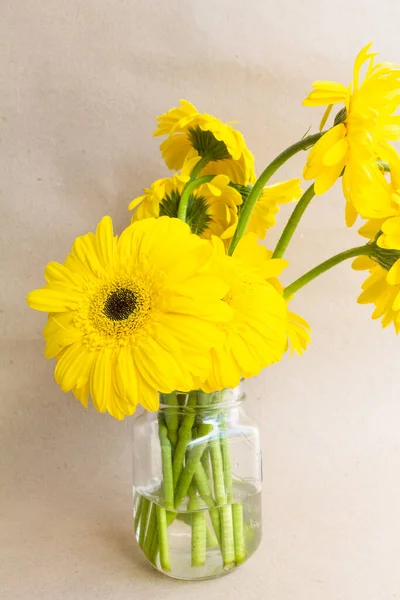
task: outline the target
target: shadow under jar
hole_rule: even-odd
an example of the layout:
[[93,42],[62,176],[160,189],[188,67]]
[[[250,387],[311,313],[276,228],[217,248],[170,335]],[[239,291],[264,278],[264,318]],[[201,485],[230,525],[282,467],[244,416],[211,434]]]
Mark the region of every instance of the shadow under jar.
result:
[[239,387],[209,394],[199,391],[184,393],[160,394],[160,408],[157,414],[146,412],[133,420],[134,523],[136,539],[146,558],[158,570],[172,577],[191,580],[212,578],[226,574],[240,565],[253,555],[261,542],[261,501],[262,467],[259,428],[244,411],[244,395]]

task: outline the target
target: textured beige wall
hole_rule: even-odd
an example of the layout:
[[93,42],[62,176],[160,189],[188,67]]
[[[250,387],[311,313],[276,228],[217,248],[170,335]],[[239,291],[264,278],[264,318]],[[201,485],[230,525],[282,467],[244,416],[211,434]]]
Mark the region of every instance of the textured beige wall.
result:
[[[384,59],[400,62],[400,5],[397,1],[347,0],[279,0],[192,0],[186,1],[102,0],[2,0],[0,25],[1,263],[1,418],[0,596],[6,600],[159,598],[165,600],[231,597],[273,600],[387,600],[400,597],[400,544],[399,339],[369,319],[370,308],[356,306],[361,277],[344,265],[300,294],[295,306],[314,326],[313,344],[304,358],[287,359],[251,384],[249,410],[263,421],[265,462],[264,543],[257,557],[227,580],[189,586],[161,578],[147,569],[135,550],[131,533],[129,425],[81,408],[71,396],[64,396],[52,380],[53,364],[44,361],[41,333],[45,318],[26,309],[24,297],[30,289],[41,284],[45,263],[64,258],[75,236],[92,229],[103,214],[113,215],[120,230],[128,222],[127,203],[147,184],[165,173],[152,132],[155,117],[183,97],[226,120],[237,119],[260,168],[277,152],[317,124],[319,113],[301,107],[301,100],[315,78],[350,79],[353,56],[371,38]],[[343,200],[339,186],[312,206],[288,254],[293,263],[288,280],[332,253],[356,243],[356,232],[343,228]],[[304,155],[291,163],[286,175],[300,174]]]

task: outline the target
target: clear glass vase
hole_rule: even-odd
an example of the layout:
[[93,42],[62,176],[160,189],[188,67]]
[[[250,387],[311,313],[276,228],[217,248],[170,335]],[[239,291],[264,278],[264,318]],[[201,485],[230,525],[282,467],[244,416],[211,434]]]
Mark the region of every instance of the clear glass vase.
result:
[[243,403],[245,397],[240,388],[207,394],[198,391],[160,395],[160,408],[158,413],[145,412],[133,421],[134,522],[136,539],[147,560],[160,571],[172,577],[193,580],[218,577],[236,568],[251,557],[259,546],[261,539],[261,497],[262,469],[259,427],[246,414]]

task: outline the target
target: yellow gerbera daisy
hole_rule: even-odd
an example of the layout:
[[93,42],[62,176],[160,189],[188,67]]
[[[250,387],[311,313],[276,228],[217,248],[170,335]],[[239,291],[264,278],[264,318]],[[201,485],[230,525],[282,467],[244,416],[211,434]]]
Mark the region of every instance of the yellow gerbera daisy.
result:
[[[229,185],[229,178],[225,175],[216,175],[214,179],[195,188],[189,199],[188,209],[186,219],[192,232],[208,240],[214,235],[224,240],[228,244],[234,233],[238,220],[238,207],[242,202],[241,194],[235,189]],[[172,217],[177,216],[180,199],[188,177],[181,175],[174,175],[173,177],[157,180],[149,188],[144,190],[145,194],[131,201],[129,209],[137,208],[132,217],[132,223],[146,218],[166,215]]]
[[[346,218],[349,225],[353,224],[358,213],[365,218],[379,218],[394,215],[390,187],[376,161],[380,159],[386,160],[384,155],[392,150],[386,141],[400,139],[400,117],[394,115],[400,103],[400,67],[386,63],[374,64],[374,54],[369,51],[371,44],[368,44],[358,55],[355,61],[353,83],[348,87],[331,81],[316,81],[313,85],[313,90],[303,102],[304,106],[319,106],[328,105],[328,111],[333,104],[342,103],[346,106],[336,116],[334,125],[315,145],[310,151],[303,175],[305,179],[315,179],[315,194],[323,194],[334,184],[344,169],[343,188],[347,203]],[[366,63],[366,73],[364,79],[360,82],[360,70]]]
[[265,187],[255,205],[250,218],[248,226],[246,231],[256,233],[259,239],[264,239],[268,230],[276,224],[276,220],[275,216],[279,211],[280,205],[297,201],[302,196],[302,190],[300,186],[301,179],[292,179],[284,182],[279,182],[273,185]]
[[362,304],[375,304],[375,309],[372,315],[372,319],[382,319],[383,328],[393,323],[397,334],[400,330],[400,219],[396,217],[385,220],[370,220],[359,231],[361,235],[370,239],[370,243],[374,249],[371,256],[361,256],[355,259],[352,266],[356,270],[369,270],[369,275],[362,287],[363,291],[358,300]]
[[205,113],[199,113],[195,106],[189,102],[181,99],[180,107],[172,109],[157,118],[158,126],[154,134],[155,136],[168,135],[167,139],[159,146],[168,168],[179,171],[188,157],[199,156],[203,158],[208,158],[209,162],[201,169],[201,175],[214,174],[226,174],[232,182],[243,185],[255,182],[254,163],[254,158],[246,145],[243,135],[228,124],[224,124],[218,119]]
[[95,231],[77,238],[64,264],[50,263],[45,269],[46,286],[28,294],[28,303],[34,309],[51,313],[44,331],[47,358],[56,357],[55,378],[65,392],[72,391],[83,404],[87,405],[89,393],[96,408],[101,412],[107,411],[118,419],[133,413],[138,402],[153,412],[158,409],[158,392],[170,392],[176,389],[192,390],[195,377],[205,377],[210,369],[210,349],[221,337],[219,322],[230,319],[233,311],[223,300],[229,289],[224,280],[211,271],[213,251],[209,243],[190,233],[189,227],[180,221],[166,217],[141,221],[128,227],[119,238],[114,236],[111,218],[104,217]]
[[256,375],[265,367],[280,360],[287,347],[287,306],[285,301],[272,285],[266,281],[266,276],[272,277],[281,270],[283,261],[279,259],[268,260],[265,254],[261,257],[258,249],[267,251],[257,244],[257,236],[251,233],[240,241],[232,257],[226,256],[222,241],[214,237],[212,243],[219,258],[219,272],[229,287],[225,300],[233,311],[233,317],[229,324],[220,326],[225,338],[212,352],[212,370],[206,381],[200,385],[206,392],[237,386],[242,377],[246,378]]

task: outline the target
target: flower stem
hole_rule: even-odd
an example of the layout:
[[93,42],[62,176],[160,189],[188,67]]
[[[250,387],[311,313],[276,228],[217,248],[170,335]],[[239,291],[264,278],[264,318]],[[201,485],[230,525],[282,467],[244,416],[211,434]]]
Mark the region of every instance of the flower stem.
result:
[[225,505],[220,507],[221,525],[221,537],[222,551],[223,563],[226,568],[233,565],[235,561],[234,536],[232,513],[232,508],[230,504]]
[[197,179],[197,176],[209,161],[208,157],[204,155],[195,166],[191,172],[190,179],[186,184],[182,192],[179,204],[177,217],[185,222],[186,222],[186,217],[190,195],[195,188],[204,183],[211,181],[214,177],[214,175],[205,176]]
[[197,495],[197,490],[196,485],[192,482],[188,492],[189,494],[188,511],[193,511],[191,516],[192,518],[192,533],[191,548],[192,566],[195,567],[204,565],[206,560],[206,524],[205,511],[200,509],[199,501]]
[[244,536],[243,513],[243,507],[241,502],[236,503],[232,504],[232,512],[234,535],[235,559],[236,566],[240,564],[245,561],[245,547]]
[[225,488],[225,480],[223,464],[220,441],[216,438],[209,442],[210,453],[213,473],[214,490],[217,504],[220,510],[221,528],[221,536],[222,554],[224,566],[229,566],[235,561],[232,514],[231,505],[227,503],[227,496]]
[[284,229],[271,258],[282,258],[290,242],[304,212],[315,195],[314,184],[312,184],[305,192],[296,205]]
[[134,527],[135,533],[137,532],[142,515],[143,509],[144,497],[141,495],[139,495],[139,498],[137,502],[137,505],[135,513],[134,523]]
[[218,540],[214,532],[208,522],[206,522],[206,548],[208,549],[212,549],[216,548],[219,544]]
[[173,470],[173,481],[176,486],[182,471],[186,451],[188,443],[192,440],[192,428],[194,424],[195,418],[196,395],[192,392],[189,397],[187,414],[183,418],[178,434],[178,441],[174,451]]
[[253,187],[245,203],[241,212],[236,230],[229,248],[229,255],[232,255],[238,243],[244,234],[251,216],[252,211],[256,202],[261,194],[266,184],[275,172],[289,159],[301,150],[305,150],[315,144],[322,136],[326,132],[320,132],[306,137],[292,145],[279,154],[266,168],[259,177]]
[[159,436],[161,448],[162,467],[163,479],[163,490],[164,504],[167,509],[174,508],[174,489],[173,480],[172,457],[171,443],[168,436],[168,430],[166,426],[160,418],[159,421]]
[[178,508],[186,496],[191,482],[197,467],[200,463],[203,452],[207,446],[207,442],[203,442],[195,445],[189,453],[185,467],[182,471],[175,489],[175,508]]
[[245,545],[243,523],[243,507],[241,502],[233,503],[234,499],[232,475],[232,469],[229,442],[227,435],[227,430],[225,418],[223,417],[220,427],[221,429],[221,438],[220,440],[223,466],[225,489],[228,503],[231,504],[233,528],[234,539],[235,561],[236,564],[241,564],[245,558]]
[[201,463],[200,463],[196,469],[194,479],[201,497],[209,508],[209,513],[211,522],[219,545],[221,545],[221,534],[220,517],[219,512],[212,494],[208,476]]
[[178,402],[176,392],[164,395],[165,403],[172,408],[170,408],[165,411],[165,418],[168,431],[168,436],[171,443],[174,448],[177,444],[178,436],[179,423]]
[[323,262],[312,269],[290,284],[284,291],[284,296],[287,300],[300,289],[320,275],[344,261],[361,255],[369,256],[372,254],[373,250],[369,244],[362,246],[353,248],[340,253]]
[[147,528],[149,511],[150,511],[150,502],[146,497],[142,497],[143,502],[142,509],[140,524],[139,539],[139,545],[143,548],[145,540],[146,528]]
[[232,477],[232,470],[230,453],[229,442],[227,436],[227,430],[224,418],[220,426],[221,430],[221,438],[220,440],[222,457],[224,477],[225,488],[227,499],[229,503],[233,501]]
[[152,562],[152,554],[151,549],[152,551],[153,544],[155,537],[158,541],[157,530],[157,524],[156,505],[153,503],[151,503],[151,506],[149,518],[148,525],[143,546],[142,547],[145,554]]
[[166,514],[166,510],[163,508],[157,505],[157,515],[158,533],[158,537],[160,556],[160,564],[163,570],[170,571],[170,557],[168,539],[168,528]]

